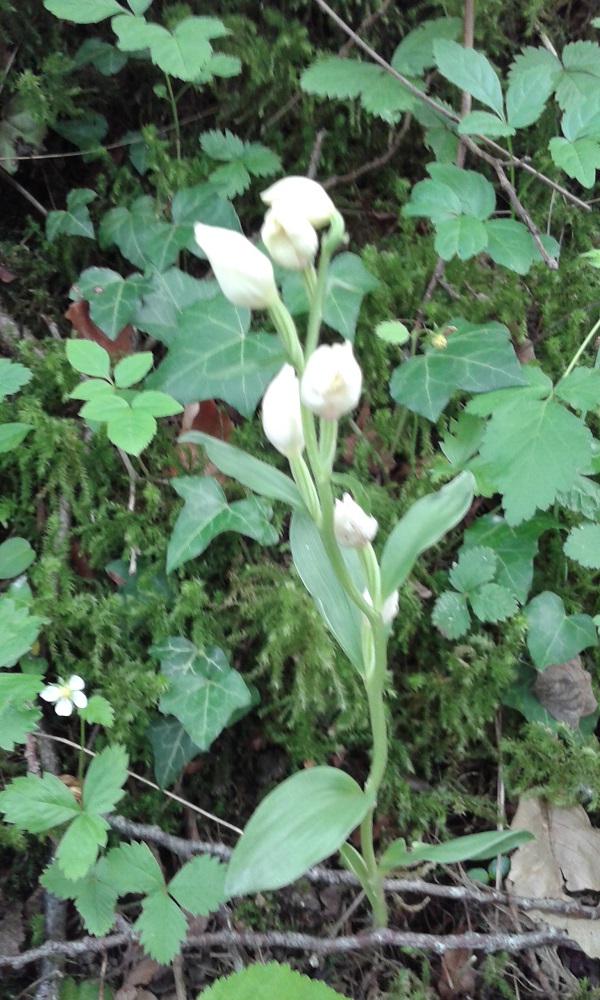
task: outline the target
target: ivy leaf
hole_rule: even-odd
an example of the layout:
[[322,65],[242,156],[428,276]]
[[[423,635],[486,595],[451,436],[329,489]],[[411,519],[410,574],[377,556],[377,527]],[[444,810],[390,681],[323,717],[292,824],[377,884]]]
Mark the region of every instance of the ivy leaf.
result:
[[139,935],[140,942],[149,955],[162,965],[168,965],[178,952],[187,931],[187,920],[181,909],[177,905],[164,891],[155,892],[145,898],[142,904],[142,910],[133,928]]
[[462,320],[451,320],[448,326],[456,326],[456,332],[448,334],[446,347],[439,349],[430,344],[423,355],[409,359],[394,370],[390,385],[390,392],[396,401],[433,421],[438,418],[454,391],[461,389],[469,392],[486,393],[497,387],[523,384],[524,378],[510,342],[510,334],[505,326],[493,322],[481,327],[471,325]]
[[549,147],[552,158],[555,164],[561,168],[571,177],[575,178],[585,187],[592,187],[595,181],[595,171],[600,165],[600,144],[590,138],[579,139],[572,142],[565,138],[555,137],[550,140]]
[[321,981],[309,978],[286,966],[273,961],[265,964],[257,963],[216,981],[199,995],[198,1000],[255,1000],[260,997],[260,1000],[330,1000],[348,1000]]
[[495,577],[496,582],[507,590],[522,604],[527,600],[533,577],[533,563],[538,547],[538,537],[544,529],[544,523],[538,518],[515,527],[510,526],[500,516],[488,514],[480,518],[465,532],[462,552],[474,546],[490,547],[495,553],[497,566]]
[[153,198],[147,196],[142,196],[134,201],[130,208],[119,206],[106,212],[101,221],[98,235],[100,246],[104,248],[115,244],[126,258],[137,267],[144,268],[146,264],[146,254],[145,243],[147,235],[158,222],[156,215]]
[[114,0],[88,0],[84,5],[78,0],[44,0],[44,7],[57,17],[80,24],[97,23],[114,14],[123,13],[123,8]]
[[145,733],[152,747],[155,779],[158,785],[162,788],[168,787],[179,775],[182,767],[197,756],[200,751],[177,718],[156,716]]
[[104,152],[101,147],[102,141],[108,130],[108,122],[101,113],[89,112],[82,117],[71,120],[53,123],[53,130],[58,134],[77,147],[84,153],[82,157],[83,162],[90,162],[103,156]]
[[581,652],[585,648],[597,645],[598,639],[593,619],[588,615],[567,615],[561,598],[554,593],[546,591],[537,596],[523,609],[528,624],[527,645],[537,670],[542,670],[551,664],[562,663]]
[[35,833],[43,832],[72,819],[81,814],[81,810],[74,797],[63,782],[49,772],[45,772],[41,777],[32,774],[14,779],[0,794],[0,811],[4,813],[5,819],[19,829]]
[[7,396],[15,393],[30,381],[32,377],[31,371],[21,364],[10,361],[6,359],[0,359],[0,402]]
[[442,259],[449,260],[456,255],[462,260],[467,260],[476,255],[486,248],[488,239],[486,228],[483,222],[471,216],[463,215],[438,224],[434,243],[436,251]]
[[87,770],[83,787],[82,802],[84,811],[101,814],[113,811],[115,804],[122,798],[125,793],[122,787],[127,779],[128,755],[122,746],[115,744],[104,749],[93,758]]
[[60,234],[81,236],[94,239],[94,228],[87,205],[97,197],[97,193],[90,189],[73,189],[68,193],[66,202],[67,206],[66,210],[50,211],[46,218],[46,231],[47,239],[51,242]]
[[445,638],[452,640],[459,638],[468,632],[470,625],[470,617],[465,596],[451,591],[445,591],[436,600],[432,614],[432,622]]
[[515,525],[533,516],[536,509],[545,510],[555,501],[558,491],[568,490],[579,474],[587,469],[591,457],[592,437],[588,429],[580,420],[551,398],[533,400],[517,391],[504,404],[496,408],[487,426],[480,452],[481,459],[493,472],[493,480],[497,489],[503,494],[503,503],[507,524]]
[[475,49],[463,46],[454,41],[443,39],[436,39],[433,44],[433,49],[437,66],[441,74],[452,83],[495,111],[498,116],[503,117],[503,102],[501,85],[497,74],[486,57]]
[[166,358],[145,382],[147,388],[160,390],[172,396],[182,404],[216,398],[224,400],[247,417],[252,414],[266,387],[285,360],[285,353],[278,338],[264,333],[248,334],[250,312],[234,306],[219,294],[207,301],[198,301],[180,314],[177,335]]
[[563,547],[565,554],[570,558],[575,560],[581,565],[587,568],[600,569],[600,524],[583,524],[571,529]]
[[80,275],[78,288],[82,296],[90,301],[90,317],[111,340],[115,340],[122,328],[134,318],[146,285],[141,275],[133,275],[125,280],[117,273],[108,269],[89,268]]
[[170,481],[176,491],[186,502],[176,522],[167,548],[167,571],[169,572],[201,554],[218,534],[228,531],[235,531],[252,538],[264,545],[274,543],[278,537],[277,532],[269,522],[272,515],[272,509],[264,500],[254,497],[228,504],[224,492],[214,478],[206,476],[178,477]]
[[252,695],[241,675],[230,667],[223,651],[216,646],[200,652],[192,643],[186,643],[182,650],[181,642],[172,639],[150,649],[152,653],[160,657],[161,671],[170,683],[167,692],[161,697],[159,708],[162,713],[175,716],[184,728],[198,750],[205,751],[229,723],[232,715],[250,706],[252,702]]
[[434,41],[439,38],[456,39],[461,32],[462,24],[460,19],[455,17],[445,17],[424,22],[405,36],[396,49],[391,60],[392,67],[398,72],[407,76],[419,76],[428,68],[434,66],[435,62],[433,47]]
[[504,621],[518,612],[518,605],[513,595],[504,587],[494,582],[488,582],[469,594],[469,599],[473,612],[480,621],[494,623]]
[[168,346],[174,341],[178,333],[180,323],[187,308],[202,300],[214,298],[218,292],[218,285],[213,281],[196,279],[175,267],[163,272],[152,270],[148,290],[144,294],[142,302],[136,313],[135,325]]
[[226,897],[224,885],[226,866],[214,858],[208,855],[195,857],[185,865],[168,884],[168,891],[182,908],[195,916],[200,915],[207,915],[218,908],[221,903],[225,901]]
[[495,554],[491,548],[480,546],[473,546],[460,554],[458,561],[453,564],[449,577],[451,584],[457,591],[466,593],[492,580],[495,574],[497,562]]

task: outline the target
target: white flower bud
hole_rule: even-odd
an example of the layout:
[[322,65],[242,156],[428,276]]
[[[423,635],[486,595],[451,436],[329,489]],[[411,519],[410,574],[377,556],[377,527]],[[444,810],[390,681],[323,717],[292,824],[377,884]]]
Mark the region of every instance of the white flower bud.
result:
[[342,501],[336,499],[334,509],[334,535],[340,547],[361,548],[374,539],[378,529],[378,523],[375,518],[367,514],[363,510],[352,498],[348,493],[344,493]]
[[321,228],[329,224],[332,216],[336,211],[334,204],[322,186],[317,182],[309,178],[301,176],[293,176],[284,178],[276,182],[261,194],[261,198],[268,206],[282,205],[289,208],[306,219],[315,228]]
[[225,228],[197,223],[194,228],[195,239],[207,257],[217,280],[225,297],[234,305],[252,309],[267,309],[279,298],[271,261],[241,234]]
[[268,386],[263,398],[262,407],[262,422],[265,435],[274,447],[287,458],[298,457],[302,454],[305,444],[302,425],[298,379],[291,364],[286,364]]
[[[384,626],[390,625],[398,613],[399,607],[399,594],[398,590],[394,590],[386,599],[381,608],[380,613]],[[366,588],[362,596],[367,603],[372,606],[372,600],[369,592]]]
[[267,211],[261,233],[262,239],[273,260],[282,267],[293,270],[303,270],[314,261],[318,247],[318,237],[316,231],[309,221],[301,213],[283,203],[277,203]]
[[300,390],[302,403],[312,412],[326,420],[335,420],[354,409],[359,401],[362,385],[362,372],[354,356],[351,343],[347,341],[343,344],[321,345],[309,358],[302,376]]

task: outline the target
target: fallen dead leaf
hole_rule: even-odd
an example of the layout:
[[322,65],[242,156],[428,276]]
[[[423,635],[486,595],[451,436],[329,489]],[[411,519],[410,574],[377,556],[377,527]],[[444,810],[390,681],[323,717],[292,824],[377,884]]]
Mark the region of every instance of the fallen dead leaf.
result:
[[573,728],[577,728],[581,718],[594,712],[599,707],[592,690],[591,675],[581,666],[581,658],[579,655],[561,663],[548,666],[537,677],[533,689],[542,706],[558,721],[566,723]]
[[[527,830],[534,834],[535,840],[521,845],[512,857],[511,870],[506,884],[508,893],[527,897],[559,899],[573,902],[573,894],[586,891],[600,892],[600,830],[593,828],[586,812],[580,805],[567,809],[555,806],[541,798],[521,799],[511,829]],[[560,914],[539,913],[531,910],[531,918],[564,929],[589,957],[600,958],[600,925],[595,921],[566,917]]]
[[4,265],[0,265],[0,280],[4,283],[9,283],[17,278],[17,274],[12,271]]
[[72,324],[79,337],[99,344],[113,359],[117,359],[124,355],[132,353],[134,349],[134,332],[130,323],[120,331],[115,340],[108,338],[92,320],[89,313],[89,303],[83,299],[71,303],[64,315]]
[[451,1000],[472,995],[476,985],[476,973],[473,967],[474,956],[472,952],[464,949],[453,949],[445,952],[441,960],[440,977],[436,987],[439,995],[443,1000]]

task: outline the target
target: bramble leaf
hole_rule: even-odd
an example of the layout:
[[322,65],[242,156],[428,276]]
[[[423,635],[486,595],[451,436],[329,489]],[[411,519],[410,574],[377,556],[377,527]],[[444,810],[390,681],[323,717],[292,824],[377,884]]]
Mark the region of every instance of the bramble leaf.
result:
[[97,23],[114,14],[123,13],[123,8],[114,0],[87,0],[86,4],[78,0],[44,0],[44,7],[57,17],[80,24]]
[[494,623],[506,620],[517,612],[518,606],[514,596],[504,587],[494,582],[490,582],[483,585],[468,595],[472,610],[480,621]]
[[110,359],[107,351],[94,342],[80,339],[74,339],[66,342],[65,348],[68,361],[75,370],[81,373],[95,378],[106,379],[110,378]]
[[30,381],[32,377],[31,371],[21,364],[10,361],[6,359],[0,359],[0,401],[4,399],[7,395],[11,395],[15,393]]
[[503,103],[502,92],[499,78],[489,61],[482,53],[472,48],[464,47],[453,41],[438,38],[432,45],[438,70],[448,80],[496,112],[498,116],[503,117]]
[[549,147],[552,158],[555,164],[560,167],[571,177],[575,178],[585,187],[592,187],[595,181],[596,169],[600,167],[600,144],[591,138],[578,139],[573,142],[561,137],[555,137],[550,140]]
[[462,25],[460,18],[452,17],[444,17],[423,22],[404,37],[394,52],[391,62],[392,67],[398,72],[406,76],[420,76],[424,70],[435,65],[435,58],[433,48],[434,41],[439,38],[456,39],[460,33]]
[[286,966],[273,961],[265,964],[252,964],[238,972],[218,980],[201,992],[197,1000],[274,1000],[349,1000],[321,981],[309,978]]

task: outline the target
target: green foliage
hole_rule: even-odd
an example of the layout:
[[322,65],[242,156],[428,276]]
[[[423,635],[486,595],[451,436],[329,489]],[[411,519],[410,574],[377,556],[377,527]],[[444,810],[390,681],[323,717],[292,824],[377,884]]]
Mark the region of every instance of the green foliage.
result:
[[260,143],[252,142],[245,142],[228,130],[224,132],[213,130],[201,134],[199,138],[202,150],[208,156],[218,161],[223,161],[224,165],[211,172],[209,179],[215,190],[221,197],[232,198],[244,192],[250,185],[253,177],[271,176],[281,168],[281,162],[278,155]]
[[263,965],[253,964],[240,971],[217,981],[199,995],[198,1000],[252,1000],[260,994],[261,1000],[278,1000],[282,995],[288,1000],[334,1000],[341,995],[320,981],[310,979],[285,965],[273,961]]
[[549,665],[562,662],[576,655],[584,649],[598,644],[598,638],[594,622],[589,615],[567,615],[562,600],[558,595],[545,591],[534,598],[524,610],[528,626],[527,645],[532,658],[538,670],[542,670]]
[[490,547],[472,546],[463,551],[450,571],[450,582],[456,591],[446,591],[438,597],[432,615],[432,621],[446,638],[455,639],[465,634],[470,626],[468,603],[479,621],[496,623],[505,620],[517,612],[517,604],[510,590],[497,582],[492,582],[497,572],[497,559],[494,551]]

